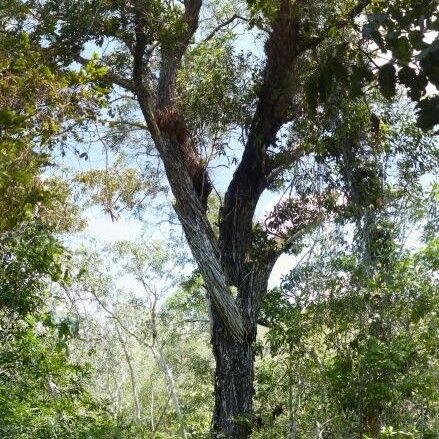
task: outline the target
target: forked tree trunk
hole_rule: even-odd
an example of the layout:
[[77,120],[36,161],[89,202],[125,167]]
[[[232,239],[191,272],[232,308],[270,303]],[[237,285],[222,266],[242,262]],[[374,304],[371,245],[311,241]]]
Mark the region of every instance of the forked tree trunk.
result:
[[[277,174],[299,159],[304,152],[301,147],[289,158],[281,151],[273,157],[267,152],[268,148],[275,145],[278,132],[287,123],[294,120],[297,74],[298,59],[309,50],[324,42],[331,33],[323,30],[319,38],[309,36],[302,29],[304,15],[301,2],[281,0],[264,46],[266,60],[255,111],[250,124],[242,157],[226,192],[221,210],[219,238],[216,236],[206,216],[206,203],[210,185],[208,174],[200,180],[200,169],[204,171],[207,164],[194,143],[199,133],[190,133],[185,116],[178,113],[176,82],[181,64],[197,30],[202,0],[183,0],[184,8],[179,20],[182,25],[175,44],[169,45],[160,40],[150,46],[149,17],[145,1],[133,0],[132,4],[134,32],[130,37],[133,70],[132,80],[110,70],[105,74],[108,80],[136,95],[150,135],[162,160],[167,178],[175,199],[174,208],[182,225],[190,248],[206,285],[212,305],[212,342],[216,363],[214,427],[224,438],[247,439],[251,431],[253,385],[254,345],[256,334],[256,317],[260,299],[267,288],[268,276],[277,257],[289,248],[292,236],[283,242],[270,238],[268,231],[262,235],[267,245],[259,246],[254,240],[253,218],[260,196]],[[371,1],[361,0],[351,9],[336,22],[341,29],[362,12]],[[161,55],[160,71],[157,88],[151,77],[150,61],[157,44]],[[227,290],[231,284],[243,289],[236,300]],[[89,61],[79,56],[74,59],[84,65]],[[305,230],[310,224],[306,221],[298,227]]]

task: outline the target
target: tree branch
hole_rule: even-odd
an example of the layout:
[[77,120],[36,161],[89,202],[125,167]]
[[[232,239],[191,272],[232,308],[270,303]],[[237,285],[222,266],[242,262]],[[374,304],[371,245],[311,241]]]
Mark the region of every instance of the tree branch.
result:
[[[134,82],[108,69],[106,65],[101,65],[107,69],[105,74],[105,78],[112,84],[118,85],[120,87],[126,90],[130,91],[134,93],[136,91]],[[79,55],[74,58],[75,61],[83,66],[87,65],[91,61]]]
[[266,172],[267,178],[267,185],[272,184],[278,177],[285,170],[297,162],[301,158],[305,155],[305,149],[300,144],[293,148],[290,147],[284,151],[279,153],[275,154],[273,158],[267,157],[267,168]]
[[201,41],[204,43],[210,40],[222,29],[230,24],[234,21],[240,19],[238,20],[248,21],[247,19],[236,14],[235,14],[230,17],[230,18],[223,22],[219,24],[209,33],[207,37],[206,37]]
[[143,57],[145,53],[147,46],[147,41],[145,31],[145,24],[146,26],[145,15],[143,9],[143,7],[138,0],[135,0],[135,5],[134,3],[135,11],[134,26],[135,38],[133,58],[133,79],[137,90],[143,87]]
[[190,42],[197,29],[199,20],[199,14],[203,0],[184,0],[185,10],[181,19],[185,23],[186,29],[186,33],[175,44],[160,48],[162,53],[158,89],[158,100],[157,105],[158,109],[163,111],[167,107],[172,106],[174,102],[176,77],[183,56],[187,50]]
[[[229,259],[227,266],[234,267],[233,272],[228,274],[235,282],[239,279],[249,243],[255,209],[260,196],[269,183],[270,166],[267,162],[266,149],[276,141],[276,136],[280,128],[285,121],[294,92],[293,72],[296,61],[300,55],[319,44],[329,36],[329,29],[317,38],[309,40],[301,34],[300,21],[300,1],[281,0],[280,8],[265,46],[266,60],[263,82],[260,90],[258,102],[242,157],[226,193],[221,213],[220,232],[220,246],[223,255]],[[344,27],[364,10],[371,0],[360,0],[343,18],[337,21],[337,27]]]
[[223,208],[221,212],[220,232],[221,252],[228,260],[226,265],[233,268],[232,272],[228,274],[234,282],[238,282],[249,242],[255,208],[260,196],[267,185],[266,176],[266,150],[269,145],[274,143],[277,133],[285,118],[291,99],[291,77],[296,59],[301,52],[299,29],[300,29],[297,8],[298,2],[294,3],[289,0],[282,0],[277,16],[274,21],[271,33],[265,45],[266,61],[263,83],[259,95],[259,99],[241,161],[226,192]]
[[[228,289],[226,281],[219,259],[219,252],[214,234],[206,217],[200,199],[196,193],[192,179],[186,166],[181,166],[184,161],[180,148],[168,139],[164,138],[156,120],[152,104],[153,100],[149,85],[143,81],[142,75],[143,69],[143,58],[141,36],[137,35],[137,42],[140,46],[136,53],[133,77],[141,110],[152,138],[163,162],[167,177],[176,202],[174,207],[181,223],[193,255],[198,264],[210,296],[218,311],[229,334],[239,340],[243,339],[247,332],[247,325]],[[201,0],[187,0],[184,17],[188,22],[190,30],[179,47],[178,52],[181,59],[192,35],[196,28]],[[169,65],[162,65],[162,69],[167,68],[171,70],[161,72],[162,83],[166,84],[162,96],[159,95],[159,102],[170,102],[173,98],[173,85],[172,76],[176,74],[178,63],[173,62]]]

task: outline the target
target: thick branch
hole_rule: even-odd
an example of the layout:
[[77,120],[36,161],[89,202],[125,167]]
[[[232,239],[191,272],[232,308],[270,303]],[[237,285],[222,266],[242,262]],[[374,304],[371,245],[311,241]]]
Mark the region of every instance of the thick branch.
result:
[[201,158],[194,142],[194,137],[188,128],[183,116],[179,113],[174,104],[177,73],[183,57],[198,26],[199,14],[201,6],[201,0],[186,0],[184,12],[181,19],[185,25],[185,33],[172,45],[168,43],[161,45],[161,62],[158,89],[157,103],[154,114],[155,120],[163,136],[180,155],[180,162],[188,171],[197,194],[201,200],[205,211],[207,207],[207,200],[212,188],[205,165]]
[[239,278],[244,260],[250,236],[253,215],[259,198],[266,186],[266,150],[269,145],[275,142],[276,135],[286,115],[291,98],[291,76],[294,64],[301,51],[298,19],[296,5],[289,0],[282,0],[278,14],[273,24],[273,28],[265,46],[265,50],[267,58],[264,77],[255,114],[251,125],[249,134],[242,158],[226,193],[224,204],[221,214],[220,235],[222,252],[228,260],[227,265],[234,268],[233,272],[228,275],[236,282]]
[[135,3],[135,20],[134,24],[135,38],[134,50],[133,59],[133,78],[135,85],[137,89],[143,86],[143,58],[147,45],[147,40],[145,32],[145,28],[146,22],[145,18],[146,16],[144,13],[143,8],[138,0]]
[[[302,36],[300,26],[300,1],[281,0],[280,8],[265,46],[266,63],[263,81],[256,110],[254,115],[241,161],[227,190],[221,215],[220,236],[222,254],[229,259],[227,265],[234,268],[233,272],[228,274],[233,279],[239,279],[249,243],[255,209],[260,196],[268,184],[268,179],[276,174],[267,161],[266,149],[276,141],[276,136],[281,126],[285,123],[294,93],[294,69],[296,61],[300,55],[324,41],[330,33],[325,31],[317,38],[311,39]],[[345,16],[336,22],[337,27],[343,27],[351,23],[354,18],[359,15],[370,2],[370,0],[360,0]]]
[[175,148],[172,143],[164,139],[157,124],[152,107],[150,92],[147,85],[138,79],[136,80],[137,94],[140,107],[156,147],[164,164],[166,174],[176,202],[174,207],[183,227],[190,248],[204,278],[208,292],[230,335],[240,339],[244,338],[247,331],[245,321],[228,289],[224,274],[219,261],[219,253],[215,236],[205,215],[201,201],[196,192],[190,175],[186,167],[180,165],[184,162],[180,150]]
[[[143,77],[144,71],[144,56],[146,45],[141,11],[138,9],[136,16],[136,38],[134,50],[134,58],[133,79],[139,104],[150,134],[163,162],[167,177],[176,202],[174,207],[181,222],[193,255],[198,264],[210,296],[218,311],[227,330],[231,336],[241,339],[245,337],[247,331],[245,321],[228,289],[220,263],[216,240],[204,213],[201,201],[196,192],[188,168],[182,165],[185,161],[180,148],[176,148],[169,138],[164,137],[158,125],[153,107],[154,98],[150,85]],[[188,23],[188,31],[186,37],[180,42],[177,59],[181,59],[197,26],[199,10],[201,6],[201,0],[188,0],[185,4],[186,8],[183,18]],[[168,67],[172,70],[161,72],[161,81],[167,81],[177,74],[178,63],[170,66],[162,65],[162,69]],[[167,100],[172,98],[174,92],[172,88],[174,84],[172,80],[164,89],[165,95],[158,98]]]
[[177,41],[173,44],[161,45],[161,62],[158,89],[158,100],[157,104],[158,110],[162,111],[174,104],[175,90],[175,86],[178,69],[180,66],[182,58],[186,51],[193,36],[197,30],[202,0],[184,0],[185,10],[181,19],[185,25],[186,31],[184,35]]

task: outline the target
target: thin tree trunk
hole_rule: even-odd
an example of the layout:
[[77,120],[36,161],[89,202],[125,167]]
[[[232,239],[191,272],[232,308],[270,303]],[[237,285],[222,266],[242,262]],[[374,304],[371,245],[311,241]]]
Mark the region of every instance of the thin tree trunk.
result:
[[121,389],[125,381],[125,377],[122,377],[118,383],[116,380],[117,388],[116,386],[115,396],[116,394],[115,401],[115,406],[116,412],[118,415],[122,413],[122,400]]
[[161,350],[158,346],[152,346],[151,350],[156,361],[159,367],[162,371],[164,375],[166,384],[172,400],[176,414],[180,424],[180,434],[183,439],[187,439],[187,433],[185,428],[183,415],[180,404],[173,374],[171,369],[168,365],[165,359]]
[[297,420],[294,418],[292,418],[290,422],[290,429],[288,439],[296,439],[297,435]]
[[118,337],[123,349],[125,357],[129,370],[134,402],[134,412],[135,418],[139,423],[141,420],[141,407],[140,402],[138,396],[137,386],[134,369],[132,364],[131,359],[126,346],[119,329],[117,324],[116,329]]
[[180,424],[180,434],[183,439],[187,439],[187,434],[184,422],[183,413],[182,413],[177,390],[172,370],[169,366],[163,353],[158,338],[159,332],[157,326],[157,313],[156,309],[158,302],[158,296],[155,290],[151,292],[146,286],[145,290],[147,293],[152,294],[152,303],[150,311],[151,319],[152,339],[152,343],[150,346],[151,351],[157,364],[164,374],[166,384],[172,400],[176,414]]
[[150,408],[151,426],[151,431],[154,432],[155,432],[154,418],[154,388],[152,385],[151,390],[151,401]]
[[[171,396],[176,414],[180,424],[180,434],[183,439],[187,439],[187,435],[178,395],[172,371],[167,362],[164,356],[157,339],[158,330],[156,324],[156,311],[155,307],[157,302],[157,298],[151,310],[152,341],[151,345],[138,336],[128,328],[123,323],[118,316],[113,313],[99,298],[96,294],[92,293],[99,304],[120,326],[123,329],[132,336],[141,344],[150,350],[158,366],[164,375],[166,385]],[[116,324],[116,328],[119,335],[119,331]]]

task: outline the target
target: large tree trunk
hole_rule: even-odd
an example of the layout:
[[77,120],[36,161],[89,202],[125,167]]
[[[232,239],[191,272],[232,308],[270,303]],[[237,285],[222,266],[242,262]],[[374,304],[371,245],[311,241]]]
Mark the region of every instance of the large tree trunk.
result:
[[240,283],[236,277],[234,284],[240,285],[236,300],[241,313],[247,321],[247,336],[240,340],[230,335],[214,305],[210,306],[212,327],[212,334],[211,341],[216,362],[215,379],[215,404],[213,414],[213,427],[214,437],[241,439],[247,439],[251,435],[254,418],[253,411],[255,342],[257,331],[257,319],[260,301],[267,290],[268,278],[272,268],[271,264],[261,266],[255,263],[245,265],[239,275]]
[[251,433],[252,415],[252,408],[254,368],[254,343],[256,336],[256,325],[252,325],[251,332],[247,338],[239,342],[228,334],[218,315],[213,310],[212,335],[212,343],[214,356],[216,361],[215,380],[215,403],[213,417],[213,431],[218,437],[233,438],[249,438]]

